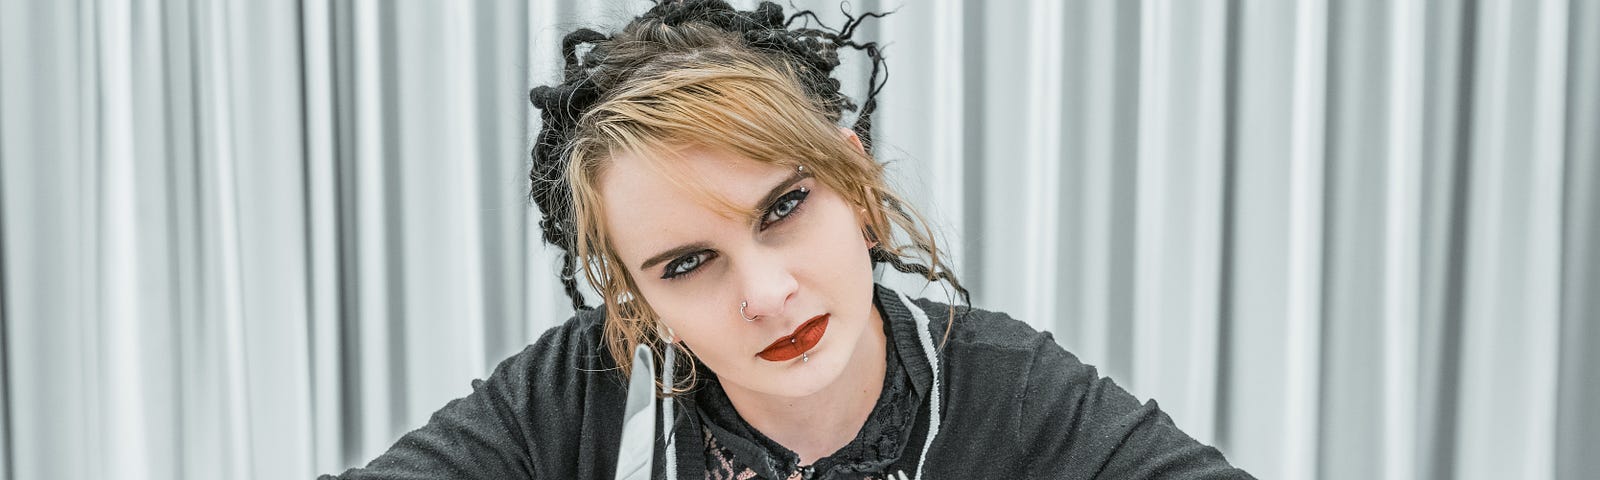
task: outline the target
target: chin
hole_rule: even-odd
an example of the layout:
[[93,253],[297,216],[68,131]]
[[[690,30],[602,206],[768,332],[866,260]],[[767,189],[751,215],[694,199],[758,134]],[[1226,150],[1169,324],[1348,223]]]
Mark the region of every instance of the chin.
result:
[[830,328],[829,333],[809,354],[811,358],[806,362],[792,360],[784,365],[776,365],[779,371],[769,378],[776,381],[769,383],[769,394],[782,397],[801,398],[817,394],[838,381],[849,367],[861,360],[855,358],[857,347],[864,335],[864,320],[840,326],[848,328]]
[[[785,371],[771,378],[777,381],[770,384],[768,394],[781,397],[800,398],[811,396],[819,393],[838,380],[849,362],[849,358],[841,358],[835,355],[828,359],[814,358],[810,361],[781,367]],[[818,356],[822,356],[820,351]]]

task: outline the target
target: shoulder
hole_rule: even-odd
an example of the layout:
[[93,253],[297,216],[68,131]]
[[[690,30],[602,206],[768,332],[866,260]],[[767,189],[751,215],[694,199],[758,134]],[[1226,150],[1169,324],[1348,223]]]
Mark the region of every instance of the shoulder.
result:
[[619,370],[605,345],[603,330],[604,310],[581,310],[563,323],[546,331],[538,340],[501,364],[487,383],[506,387],[510,394],[505,406],[517,420],[509,430],[521,438],[530,455],[535,478],[599,478],[593,467],[614,462],[621,429],[623,408],[627,392],[627,379]]
[[525,347],[522,351],[503,361],[497,370],[507,369],[530,378],[535,385],[552,383],[557,381],[579,383],[608,378],[619,384],[625,380],[617,369],[615,362],[606,346],[603,333],[604,317],[603,308],[579,311],[563,323],[545,331],[537,341]]
[[[1000,452],[1027,452],[1011,458],[1002,453],[1003,463],[1019,469],[1018,476],[1034,478],[1087,478],[1105,476],[1120,478],[1250,478],[1248,474],[1230,467],[1217,449],[1201,444],[1180,431],[1154,401],[1143,402],[1060,346],[1049,332],[1043,332],[1006,314],[957,306],[949,337],[940,354],[947,367],[945,391],[950,399],[947,412],[949,442],[959,446],[978,442],[1004,446]],[[950,305],[926,300],[913,300],[929,317],[930,327],[943,324],[950,314]],[[964,470],[959,461],[941,465],[946,470],[980,476],[984,473]]]
[[561,324],[546,330],[536,342],[528,346],[528,350],[549,350],[553,352],[584,354],[605,354],[603,330],[605,313],[603,307],[594,309],[579,311]]
[[[1039,473],[1032,467],[1040,447],[1056,444],[1070,426],[1077,425],[1078,405],[1100,379],[1096,370],[1062,348],[1050,333],[1041,331],[1005,313],[961,306],[952,307],[942,302],[918,299],[912,301],[927,314],[935,345],[941,342],[940,328],[950,322],[948,337],[939,349],[942,383],[940,390],[947,402],[941,406],[946,426],[939,437],[950,446],[981,444],[996,446],[986,454],[994,457],[995,463],[956,461],[940,464],[941,471],[963,475],[988,476],[997,473],[974,465],[1006,465],[1010,476],[1029,476],[1023,472]],[[957,459],[963,456],[958,447],[948,454]],[[1050,453],[1063,455],[1066,449]]]
[[539,342],[552,342],[562,345],[595,347],[602,339],[605,314],[604,307],[593,309],[581,310],[561,324],[544,332]]
[[[955,353],[962,350],[980,349],[995,351],[1008,351],[1015,355],[1030,358],[1043,354],[1059,356],[1073,364],[1081,364],[1076,357],[1062,348],[1050,332],[1040,330],[1003,312],[992,311],[964,306],[955,306],[924,298],[911,300],[927,314],[936,343],[942,343],[943,349]],[[948,324],[948,336],[941,338],[940,331]]]
[[[1032,410],[1079,395],[1092,386],[1111,381],[1101,377],[1095,367],[1084,363],[1061,346],[1050,332],[1040,330],[1005,313],[961,306],[954,306],[926,299],[913,299],[914,303],[927,314],[931,330],[946,373],[947,386],[955,400],[965,395],[990,406],[1009,405],[1019,410]],[[943,325],[949,325],[947,336],[940,338]]]
[[602,332],[603,311],[583,310],[559,325],[546,330],[536,341],[499,363],[486,379],[471,381],[475,394],[493,399],[508,416],[515,418],[518,428],[538,450],[561,450],[545,443],[556,442],[557,438],[540,438],[547,434],[576,435],[585,423],[581,418],[593,413],[608,414],[619,410],[626,391],[626,380],[605,348]]
[[574,400],[587,397],[586,392],[596,387],[622,386],[625,380],[615,367],[615,363],[603,345],[603,312],[597,309],[580,311],[561,324],[544,331],[536,341],[526,346],[520,351],[500,361],[486,379],[472,381],[474,391],[489,391],[502,398],[510,405],[521,408],[548,408],[553,405],[570,405]]
[[538,340],[498,364],[486,379],[471,381],[472,391],[435,411],[425,425],[404,435],[389,450],[363,468],[351,469],[339,477],[345,479],[441,477],[464,478],[604,478],[588,471],[615,457],[616,432],[621,428],[622,382],[606,380],[620,377],[602,346],[601,311],[581,311],[561,325],[544,332]]
[[964,306],[954,306],[920,297],[912,301],[929,314],[930,326],[940,324],[945,320],[951,321],[951,341],[998,346],[1024,346],[1040,340],[1041,336],[1048,337],[1047,333],[1038,331],[1026,323],[1016,319],[1005,313]]

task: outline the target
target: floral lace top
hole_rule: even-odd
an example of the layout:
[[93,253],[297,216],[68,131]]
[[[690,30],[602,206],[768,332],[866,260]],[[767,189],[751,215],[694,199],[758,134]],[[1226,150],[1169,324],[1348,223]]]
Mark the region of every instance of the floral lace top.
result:
[[904,454],[919,412],[920,400],[896,352],[888,321],[885,321],[887,359],[883,389],[871,413],[854,439],[834,453],[820,459],[810,465],[799,465],[798,455],[750,426],[737,412],[714,376],[709,376],[696,396],[706,448],[706,479],[712,480],[783,479],[874,479],[897,478],[893,472],[914,472],[918,452],[914,451]]

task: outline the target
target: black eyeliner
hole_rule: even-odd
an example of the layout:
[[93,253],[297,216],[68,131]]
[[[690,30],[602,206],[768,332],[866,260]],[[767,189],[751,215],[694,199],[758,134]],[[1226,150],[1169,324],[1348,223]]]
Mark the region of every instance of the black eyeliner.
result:
[[[786,221],[802,210],[811,192],[810,188],[802,186],[778,196],[764,210],[758,225],[762,232],[772,225]],[[664,280],[677,280],[698,272],[703,265],[716,257],[715,253],[709,250],[701,250],[692,253],[688,256],[676,258],[667,262],[663,267],[663,273],[660,278]],[[765,223],[765,218],[774,212],[775,207],[785,201],[789,201],[791,197],[796,203],[789,213],[771,223]],[[687,259],[699,255],[707,255],[694,269],[685,272],[674,274],[673,272],[677,266]]]
[[[765,209],[759,223],[759,227],[761,231],[765,231],[770,225],[782,222],[788,219],[797,213],[805,203],[810,193],[810,189],[802,186],[794,190],[792,190],[782,195]],[[766,217],[774,212],[775,207],[788,199],[797,193],[800,195],[794,197],[796,204],[790,212],[779,219],[771,223],[766,223]]]

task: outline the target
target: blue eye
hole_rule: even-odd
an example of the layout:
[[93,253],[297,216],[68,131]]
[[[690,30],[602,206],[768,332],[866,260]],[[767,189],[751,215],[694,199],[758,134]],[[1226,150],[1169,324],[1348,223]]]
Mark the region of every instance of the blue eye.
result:
[[778,198],[767,210],[761,221],[761,229],[764,230],[770,226],[787,218],[800,208],[809,194],[809,188],[801,187]]
[[[777,199],[767,209],[761,221],[760,229],[764,230],[777,223],[786,220],[799,211],[809,193],[809,188],[802,187],[785,194]],[[711,250],[702,250],[678,258],[668,263],[665,267],[661,278],[667,280],[674,280],[686,278],[694,273],[705,264],[717,257],[717,253]]]
[[703,250],[678,258],[667,265],[661,278],[668,280],[677,279],[693,273],[705,263],[716,257],[716,254],[709,250]]

